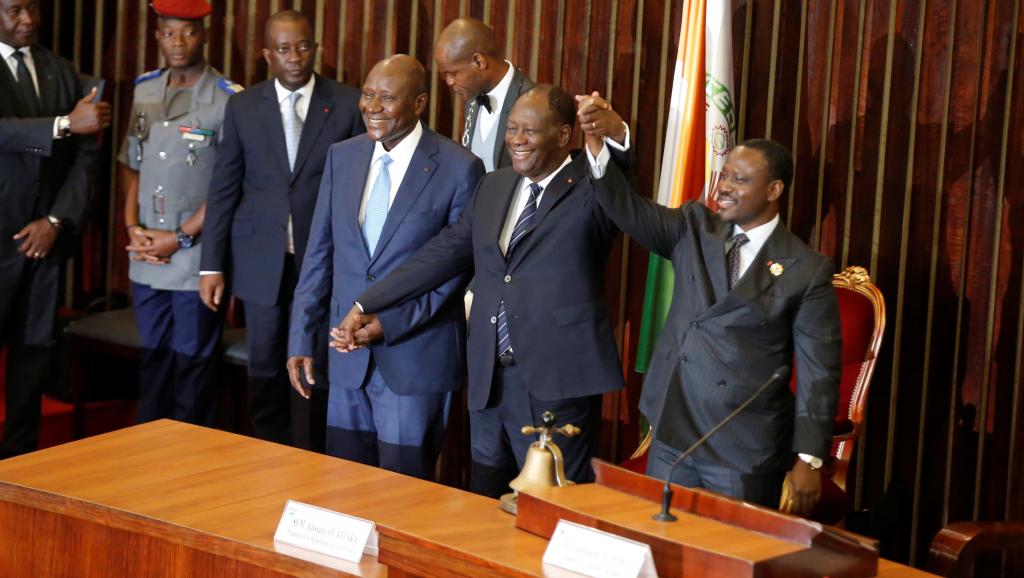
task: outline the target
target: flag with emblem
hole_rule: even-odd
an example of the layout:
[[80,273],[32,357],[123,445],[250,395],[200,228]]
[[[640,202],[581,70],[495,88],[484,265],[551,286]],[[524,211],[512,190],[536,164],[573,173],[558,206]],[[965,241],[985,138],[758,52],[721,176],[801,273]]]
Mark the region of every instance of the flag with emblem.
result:
[[[728,153],[736,142],[738,129],[733,86],[732,61],[731,4],[728,0],[686,1],[683,13],[658,193],[658,203],[675,208],[687,200],[701,198],[710,206],[714,208],[718,181]],[[673,272],[670,262],[651,254],[649,265],[643,314],[638,345],[636,369],[641,373],[647,370],[655,338],[661,329],[670,306],[673,287]],[[704,99],[699,99],[696,78],[705,78]],[[701,132],[704,136],[703,164],[698,155]],[[704,104],[704,115],[698,108]]]

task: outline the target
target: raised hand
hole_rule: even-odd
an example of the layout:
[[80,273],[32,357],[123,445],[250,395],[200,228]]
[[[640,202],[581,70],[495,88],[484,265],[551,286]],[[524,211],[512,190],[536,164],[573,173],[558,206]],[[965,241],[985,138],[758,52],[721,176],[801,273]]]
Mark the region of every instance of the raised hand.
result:
[[[625,145],[626,130],[622,117],[613,109],[608,101],[600,96],[599,92],[595,91],[588,95],[576,95],[575,98],[578,105],[577,118],[586,138],[588,147],[595,156],[600,152],[605,137],[610,138],[621,145]],[[600,143],[596,151],[594,147]]]

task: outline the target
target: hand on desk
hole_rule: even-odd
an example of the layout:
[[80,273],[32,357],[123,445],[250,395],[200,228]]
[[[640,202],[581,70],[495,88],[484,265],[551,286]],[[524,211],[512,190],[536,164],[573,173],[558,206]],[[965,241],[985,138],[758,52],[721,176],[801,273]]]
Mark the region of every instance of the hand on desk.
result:
[[305,376],[306,382],[312,385],[316,383],[313,374],[313,358],[304,356],[292,356],[288,358],[286,366],[290,381],[293,388],[306,399],[310,399],[311,390],[303,385],[300,373],[300,367]]
[[362,313],[358,306],[353,307],[339,325],[331,329],[329,346],[340,352],[345,353],[364,347],[382,338],[383,330],[379,319],[376,315]]
[[790,473],[791,492],[790,497],[792,504],[792,515],[805,516],[809,515],[821,496],[821,471],[814,470],[803,460],[797,459]]

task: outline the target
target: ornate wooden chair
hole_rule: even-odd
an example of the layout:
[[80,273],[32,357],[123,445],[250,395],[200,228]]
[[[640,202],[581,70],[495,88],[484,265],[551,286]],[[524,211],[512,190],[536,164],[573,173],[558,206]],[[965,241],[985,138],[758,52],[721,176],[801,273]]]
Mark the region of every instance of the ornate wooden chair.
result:
[[948,578],[968,578],[974,575],[974,566],[978,554],[984,552],[1024,552],[1024,522],[956,522],[945,527],[936,536],[930,545],[926,570]]
[[[867,270],[858,266],[850,266],[832,278],[839,305],[842,330],[842,369],[839,400],[833,435],[832,464],[823,471],[822,499],[810,517],[821,522],[833,524],[840,522],[845,516],[848,506],[845,489],[848,469],[856,441],[863,432],[865,408],[870,384],[881,343],[885,324],[885,301],[878,289],[871,281]],[[644,472],[651,436],[649,432],[640,446],[623,466],[634,471]],[[795,390],[796,375],[789,386]]]

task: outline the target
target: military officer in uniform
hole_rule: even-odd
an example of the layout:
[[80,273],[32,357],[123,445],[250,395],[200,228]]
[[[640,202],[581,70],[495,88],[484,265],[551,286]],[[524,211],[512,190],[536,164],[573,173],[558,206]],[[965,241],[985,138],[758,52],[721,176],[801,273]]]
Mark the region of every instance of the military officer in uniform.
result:
[[207,35],[201,20],[213,10],[205,0],[156,0],[151,4],[158,17],[155,36],[168,67],[147,73],[136,79],[131,117],[120,157],[126,199],[125,212],[133,301],[143,350],[140,362],[138,419],[140,423],[165,417],[210,426],[215,418],[217,354],[223,325],[219,315],[203,306],[198,294],[200,240],[208,190],[227,99],[242,89],[206,64],[202,54]]

